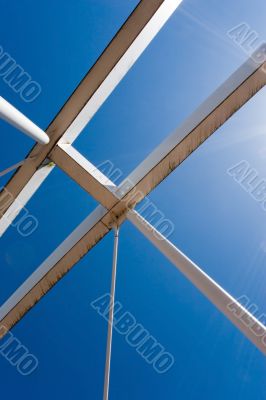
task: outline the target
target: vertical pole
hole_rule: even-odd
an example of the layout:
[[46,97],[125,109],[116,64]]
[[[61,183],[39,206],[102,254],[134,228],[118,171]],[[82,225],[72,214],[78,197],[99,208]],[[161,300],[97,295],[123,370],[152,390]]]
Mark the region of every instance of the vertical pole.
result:
[[114,230],[114,246],[113,255],[112,276],[111,287],[110,300],[109,319],[108,328],[108,332],[106,352],[105,376],[104,387],[104,393],[103,400],[108,400],[109,396],[110,371],[111,359],[112,343],[113,323],[114,311],[114,307],[116,283],[117,261],[118,248],[119,234],[119,227],[115,225]]

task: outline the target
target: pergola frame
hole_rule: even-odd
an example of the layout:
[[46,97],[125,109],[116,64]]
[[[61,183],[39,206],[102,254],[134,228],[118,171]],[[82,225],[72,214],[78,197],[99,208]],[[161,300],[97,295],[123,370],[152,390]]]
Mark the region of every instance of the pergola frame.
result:
[[[22,209],[44,181],[53,168],[51,161],[59,167],[101,204],[91,213],[31,275],[0,308],[0,324],[10,329],[93,247],[111,230],[113,225],[128,219],[143,234],[232,322],[266,355],[266,327],[238,302],[182,253],[133,209],[139,202],[157,186],[182,162],[266,84],[266,64],[263,59],[259,64],[253,57],[246,62],[221,86],[170,136],[149,155],[118,187],[77,151],[72,145],[74,141],[145,49],[180,4],[181,0],[142,0],[53,121],[46,131],[50,138],[50,143],[43,147],[37,144],[28,156],[27,160],[16,172],[5,187],[12,194],[14,201],[5,208],[0,222],[0,234],[3,234],[19,212],[18,201]],[[0,195],[0,205],[4,198],[4,190]]]

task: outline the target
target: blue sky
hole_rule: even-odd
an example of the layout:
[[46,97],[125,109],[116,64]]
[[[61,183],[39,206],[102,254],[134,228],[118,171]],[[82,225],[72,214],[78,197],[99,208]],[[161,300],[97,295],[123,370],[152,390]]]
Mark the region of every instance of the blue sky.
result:
[[[189,283],[130,223],[126,222],[121,229],[117,286],[117,298],[154,337],[175,356],[175,364],[168,373],[159,376],[116,332],[114,336],[110,394],[110,400],[161,399],[223,399],[266,400],[264,377],[266,372],[265,359],[254,346]],[[225,32],[244,21],[258,33],[261,41],[266,40],[265,12],[266,5],[263,0],[248,1],[184,0],[182,5],[93,119],[73,145],[96,165],[109,160],[126,176],[218,86],[246,59],[247,55],[228,38]],[[153,192],[149,197],[175,225],[171,240],[205,271],[234,296],[247,295],[259,308],[260,314],[266,312],[264,284],[266,277],[265,265],[266,255],[265,210],[226,173],[227,169],[245,159],[262,179],[266,179],[265,99],[266,93],[263,89]],[[22,395],[29,398],[102,399],[107,324],[90,306],[91,301],[109,291],[111,271],[113,236],[108,235],[63,279],[34,307],[12,331],[39,359],[39,368],[32,376],[23,377],[4,359],[0,357],[1,393],[14,399]],[[1,95],[25,113],[43,128],[47,126],[138,2],[134,0],[95,0],[19,2],[0,0],[2,17],[0,26],[1,46],[42,86],[42,93],[34,103],[26,103],[0,78]],[[59,170],[55,169],[26,207],[39,220],[39,227],[29,238],[22,238],[12,226],[0,240],[0,303],[4,301],[98,204]],[[32,141],[0,120],[2,135],[0,151],[0,170],[24,158],[33,145]],[[5,185],[8,176],[0,180],[1,185]]]

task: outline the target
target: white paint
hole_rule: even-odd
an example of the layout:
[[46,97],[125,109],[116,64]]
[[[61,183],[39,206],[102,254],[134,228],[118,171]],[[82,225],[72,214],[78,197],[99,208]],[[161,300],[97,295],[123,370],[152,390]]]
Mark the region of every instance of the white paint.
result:
[[0,95],[0,117],[33,139],[39,143],[44,145],[49,143],[49,139],[48,135],[24,115],[2,97]]

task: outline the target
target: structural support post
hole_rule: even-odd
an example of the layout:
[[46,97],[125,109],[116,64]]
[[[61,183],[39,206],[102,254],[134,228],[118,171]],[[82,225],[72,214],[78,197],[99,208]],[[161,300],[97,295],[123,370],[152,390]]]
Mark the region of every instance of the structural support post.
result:
[[104,389],[104,393],[103,400],[108,400],[109,396],[110,371],[111,362],[112,342],[113,325],[114,311],[115,295],[116,283],[117,261],[118,248],[119,234],[119,227],[115,225],[114,230],[114,245],[113,256],[112,275],[111,286],[109,310],[108,334],[107,339],[106,355],[105,374]]

